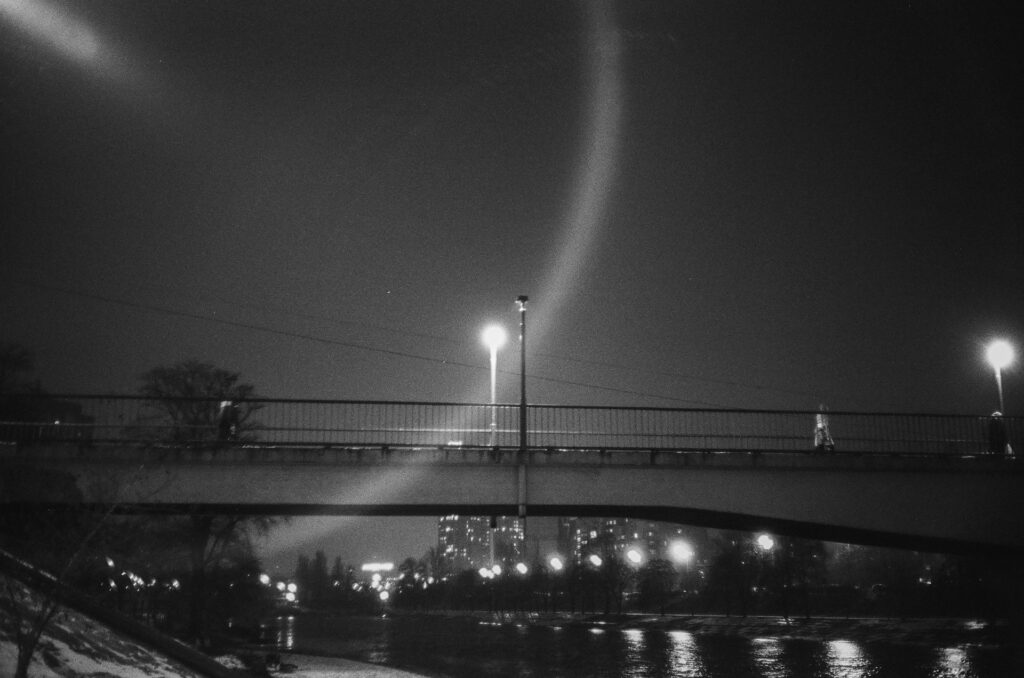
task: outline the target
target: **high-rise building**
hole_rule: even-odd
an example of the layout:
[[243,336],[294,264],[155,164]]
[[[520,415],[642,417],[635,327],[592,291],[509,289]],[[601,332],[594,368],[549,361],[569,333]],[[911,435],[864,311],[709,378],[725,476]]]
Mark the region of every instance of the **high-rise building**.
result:
[[496,518],[453,515],[442,516],[438,522],[438,549],[447,574],[455,574],[464,570],[499,564],[511,566],[522,558],[524,553],[524,534],[522,521],[515,517],[498,517]]

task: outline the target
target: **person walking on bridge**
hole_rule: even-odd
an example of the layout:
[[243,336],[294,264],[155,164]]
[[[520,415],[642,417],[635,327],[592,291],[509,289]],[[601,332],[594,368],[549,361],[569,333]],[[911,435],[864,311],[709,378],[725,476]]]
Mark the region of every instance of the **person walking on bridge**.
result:
[[834,452],[835,446],[830,432],[829,419],[825,406],[819,404],[819,411],[816,415],[814,434],[814,448],[817,453],[826,452]]

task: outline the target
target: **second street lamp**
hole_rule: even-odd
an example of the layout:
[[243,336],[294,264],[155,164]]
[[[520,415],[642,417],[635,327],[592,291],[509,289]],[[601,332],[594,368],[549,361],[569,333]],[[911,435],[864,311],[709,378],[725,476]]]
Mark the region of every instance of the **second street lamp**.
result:
[[1001,379],[1001,370],[1013,362],[1014,358],[1014,351],[1012,346],[1006,340],[995,340],[990,343],[986,352],[986,358],[989,363],[994,369],[996,378],[999,402],[999,412],[1005,413],[1003,398],[1003,393]]

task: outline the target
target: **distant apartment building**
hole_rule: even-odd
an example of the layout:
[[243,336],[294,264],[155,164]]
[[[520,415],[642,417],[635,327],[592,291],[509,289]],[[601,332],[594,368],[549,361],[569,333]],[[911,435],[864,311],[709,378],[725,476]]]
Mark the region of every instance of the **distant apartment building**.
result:
[[498,517],[493,520],[489,517],[453,515],[442,516],[438,522],[438,550],[447,574],[456,574],[465,570],[500,564],[510,566],[524,557],[524,533],[522,521],[515,517]]

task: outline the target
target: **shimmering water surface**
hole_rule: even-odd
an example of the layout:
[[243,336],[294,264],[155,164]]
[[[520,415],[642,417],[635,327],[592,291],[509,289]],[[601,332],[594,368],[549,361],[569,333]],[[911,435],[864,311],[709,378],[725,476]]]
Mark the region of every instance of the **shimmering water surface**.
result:
[[652,628],[517,625],[481,623],[474,619],[430,617],[360,618],[300,617],[280,621],[280,643],[297,651],[339,655],[450,678],[475,678],[486,676],[574,678],[597,677],[665,678],[672,677],[703,678],[757,677],[774,678],[1001,678],[1013,675],[1010,650],[953,642],[935,646],[901,643],[865,642],[852,639],[803,640],[743,637]]

